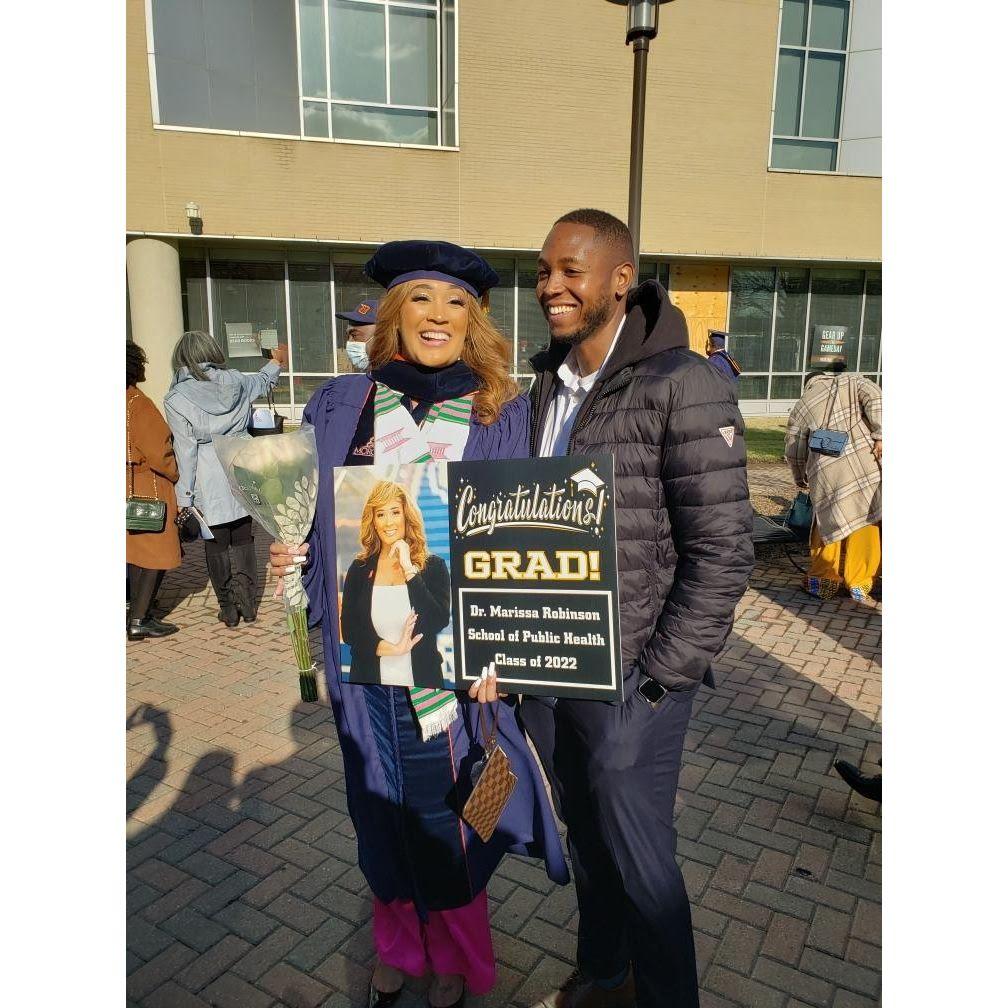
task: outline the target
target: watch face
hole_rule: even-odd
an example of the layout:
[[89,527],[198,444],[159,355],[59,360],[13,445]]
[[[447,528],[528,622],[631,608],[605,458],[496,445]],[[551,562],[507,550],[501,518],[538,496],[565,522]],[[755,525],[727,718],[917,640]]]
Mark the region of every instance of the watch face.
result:
[[650,703],[657,703],[664,695],[666,691],[662,685],[653,679],[647,678],[640,681],[637,687],[637,691]]

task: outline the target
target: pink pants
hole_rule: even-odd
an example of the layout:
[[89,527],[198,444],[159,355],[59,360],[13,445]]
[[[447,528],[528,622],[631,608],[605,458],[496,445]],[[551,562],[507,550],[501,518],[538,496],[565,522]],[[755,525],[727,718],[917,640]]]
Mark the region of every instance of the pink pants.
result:
[[414,977],[422,977],[431,971],[439,975],[457,974],[464,977],[470,994],[479,995],[489,992],[495,984],[496,974],[488,913],[487,897],[484,890],[469,904],[455,909],[429,912],[427,923],[421,922],[412,902],[396,900],[391,903],[384,903],[375,898],[373,928],[376,950],[382,962]]

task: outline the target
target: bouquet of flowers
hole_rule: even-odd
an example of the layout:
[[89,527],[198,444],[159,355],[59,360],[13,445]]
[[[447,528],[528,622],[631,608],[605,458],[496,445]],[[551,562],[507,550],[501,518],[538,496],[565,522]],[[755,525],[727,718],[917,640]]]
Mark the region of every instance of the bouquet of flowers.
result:
[[[258,438],[213,435],[213,445],[234,494],[246,507],[259,524],[278,540],[289,545],[298,545],[307,539],[315,514],[318,488],[318,460],[313,426],[303,424],[294,432]],[[307,596],[302,583],[300,569],[283,578],[287,624],[299,670],[301,699],[312,702],[318,699],[316,674],[309,647],[307,617]]]

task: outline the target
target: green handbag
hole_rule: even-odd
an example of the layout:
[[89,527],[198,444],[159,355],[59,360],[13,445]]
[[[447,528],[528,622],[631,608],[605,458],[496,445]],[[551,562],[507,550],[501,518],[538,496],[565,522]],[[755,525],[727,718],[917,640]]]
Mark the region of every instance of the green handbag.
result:
[[809,534],[814,518],[814,512],[810,497],[807,492],[802,491],[796,495],[784,519],[784,524],[797,533]]
[[130,433],[129,423],[131,406],[136,400],[136,396],[127,404],[126,421],[127,447],[127,462],[130,478],[130,491],[126,501],[126,526],[127,532],[141,533],[146,532],[160,533],[164,530],[166,523],[166,503],[157,497],[157,477],[153,472],[155,492],[155,498],[139,497],[134,494],[134,463],[131,456]]

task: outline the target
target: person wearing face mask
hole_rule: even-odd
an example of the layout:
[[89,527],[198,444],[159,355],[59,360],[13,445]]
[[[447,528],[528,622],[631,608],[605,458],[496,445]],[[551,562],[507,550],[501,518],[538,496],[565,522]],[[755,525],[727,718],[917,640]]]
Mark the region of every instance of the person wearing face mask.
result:
[[347,329],[345,351],[354,369],[359,372],[367,372],[369,364],[367,342],[374,333],[378,303],[378,299],[365,299],[354,310],[336,313],[336,317],[350,322]]
[[[272,544],[271,569],[279,578],[302,562],[311,625],[322,624],[326,681],[344,761],[348,809],[357,834],[359,865],[372,891],[377,964],[373,975],[370,1005],[390,1005],[400,996],[406,975],[435,975],[427,996],[433,1008],[463,1005],[467,990],[476,995],[489,991],[496,980],[485,887],[505,852],[545,859],[548,877],[563,884],[569,879],[546,790],[512,706],[498,702],[498,739],[518,780],[494,833],[486,843],[458,816],[457,781],[470,779],[473,763],[483,755],[480,706],[464,693],[430,689],[439,708],[435,720],[410,687],[342,682],[340,671],[340,600],[336,578],[333,468],[347,465],[402,464],[426,459],[479,460],[528,457],[529,407],[510,375],[511,348],[487,314],[487,292],[499,282],[496,273],[479,255],[455,245],[436,241],[394,241],[381,247],[364,270],[388,292],[378,307],[375,331],[368,342],[369,372],[335,377],[313,395],[303,419],[314,426],[320,470],[317,512],[307,544]],[[383,566],[379,546],[370,612],[357,624],[373,621],[373,593],[384,587],[411,586],[420,576],[420,551],[390,547]],[[406,623],[398,640],[393,629],[370,640],[378,661],[419,649],[426,632]],[[419,680],[426,663],[411,661],[412,674]]]

